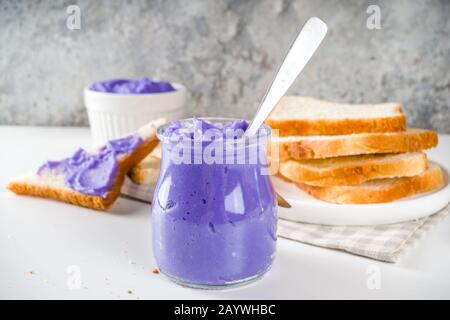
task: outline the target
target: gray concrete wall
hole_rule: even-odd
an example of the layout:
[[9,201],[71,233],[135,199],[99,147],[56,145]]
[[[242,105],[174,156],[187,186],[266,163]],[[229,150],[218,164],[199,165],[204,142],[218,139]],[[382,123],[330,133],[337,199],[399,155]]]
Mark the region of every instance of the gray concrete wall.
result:
[[[330,31],[323,45],[291,89],[289,93],[322,97],[329,100],[372,103],[393,100],[403,102],[411,124],[450,133],[450,1],[409,1],[405,0],[387,1],[274,0],[250,1],[207,0],[111,1],[0,1],[0,124],[67,125],[87,125],[87,117],[82,100],[82,88],[93,81],[117,77],[138,77],[146,75],[183,83],[190,89],[189,106],[190,114],[244,117],[251,117],[292,40],[308,17],[318,16],[328,23]],[[75,3],[81,8],[81,30],[69,30],[66,26],[66,7]],[[366,27],[367,6],[375,3],[381,8],[381,30],[371,30]]]

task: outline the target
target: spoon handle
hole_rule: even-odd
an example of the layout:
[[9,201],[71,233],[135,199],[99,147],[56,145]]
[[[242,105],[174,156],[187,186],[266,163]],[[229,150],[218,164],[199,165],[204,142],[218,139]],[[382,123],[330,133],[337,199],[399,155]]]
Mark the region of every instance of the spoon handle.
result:
[[311,17],[304,25],[288,52],[275,78],[265,96],[253,120],[246,131],[244,136],[251,136],[255,134],[272,110],[289,88],[315,52],[324,38],[327,32],[327,26],[323,21],[316,17]]

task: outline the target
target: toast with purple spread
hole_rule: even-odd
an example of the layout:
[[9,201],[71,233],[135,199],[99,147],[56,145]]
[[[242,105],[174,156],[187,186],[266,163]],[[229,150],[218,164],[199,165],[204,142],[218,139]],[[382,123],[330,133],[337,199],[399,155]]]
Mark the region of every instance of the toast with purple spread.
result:
[[38,170],[14,179],[7,184],[8,189],[17,194],[48,198],[65,202],[97,210],[105,211],[116,200],[119,195],[126,173],[148,155],[157,145],[156,129],[166,121],[163,119],[159,119],[141,128],[133,134],[122,138],[110,141],[102,147],[92,151],[87,151],[79,148],[71,157],[56,161],[47,161]]

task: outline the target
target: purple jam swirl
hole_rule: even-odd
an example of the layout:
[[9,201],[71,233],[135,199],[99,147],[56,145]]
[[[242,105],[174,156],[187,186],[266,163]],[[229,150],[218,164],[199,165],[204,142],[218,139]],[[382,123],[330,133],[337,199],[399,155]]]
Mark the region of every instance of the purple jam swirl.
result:
[[146,77],[144,77],[138,80],[120,79],[116,79],[98,82],[93,83],[90,87],[90,90],[100,92],[110,93],[125,94],[138,94],[159,93],[175,91],[175,88],[169,82],[159,81],[153,81]]
[[217,129],[226,137],[225,131],[231,128],[244,132],[249,123],[244,120],[232,121],[224,124],[210,122],[199,119],[194,119],[188,123],[175,121],[163,127],[161,171],[154,195],[152,205],[153,252],[160,270],[172,278],[186,284],[208,286],[226,285],[251,279],[264,273],[271,265],[275,254],[276,240],[277,208],[275,194],[269,176],[260,174],[263,164],[175,164],[170,156],[173,151],[173,144],[166,138],[176,136],[194,137],[195,132],[203,134],[209,129]]
[[226,139],[227,137],[231,137],[235,139],[241,138],[248,127],[249,123],[247,120],[237,120],[231,121],[225,124],[217,123],[213,123],[194,116],[190,125],[183,124],[177,120],[170,122],[165,131],[165,135],[170,137],[173,140],[177,140],[177,138],[183,137],[191,139],[201,139],[207,142],[211,139],[204,134],[209,130],[219,134],[214,135]]
[[58,161],[48,161],[38,169],[38,174],[50,173],[57,174],[63,174],[65,185],[74,190],[84,194],[101,196],[106,198],[117,174],[118,166],[118,157],[132,152],[142,143],[142,138],[136,135],[131,135],[126,137],[110,141],[96,152],[92,154],[80,148],[69,158]]

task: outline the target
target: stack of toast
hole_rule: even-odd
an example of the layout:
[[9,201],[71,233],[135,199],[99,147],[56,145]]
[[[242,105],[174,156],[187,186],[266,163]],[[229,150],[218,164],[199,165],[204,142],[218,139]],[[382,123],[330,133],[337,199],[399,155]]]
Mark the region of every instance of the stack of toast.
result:
[[265,122],[275,131],[270,156],[272,160],[279,163],[279,176],[292,182],[300,189],[318,199],[333,203],[342,204],[380,203],[393,201],[419,193],[438,188],[444,183],[443,172],[437,164],[429,162],[423,150],[435,147],[438,142],[437,134],[429,130],[407,128],[405,115],[399,103],[387,103],[371,105],[365,104],[345,104],[328,102],[309,97],[293,96],[286,96],[278,104]]

